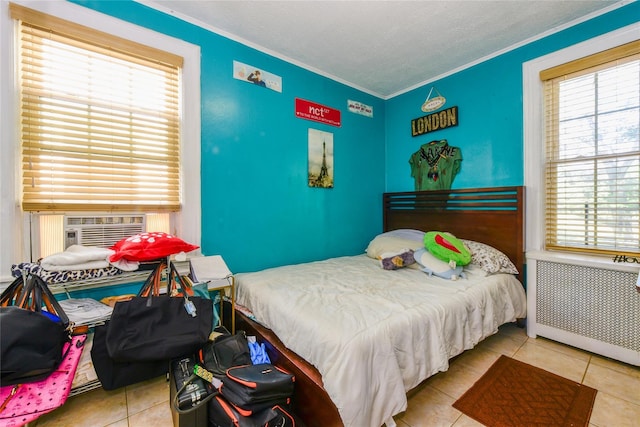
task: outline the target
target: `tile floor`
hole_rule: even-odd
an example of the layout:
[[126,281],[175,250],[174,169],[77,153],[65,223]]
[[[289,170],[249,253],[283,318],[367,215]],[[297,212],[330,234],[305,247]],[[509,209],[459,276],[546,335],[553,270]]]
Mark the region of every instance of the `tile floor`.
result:
[[[395,417],[398,427],[465,427],[481,425],[452,407],[453,403],[503,354],[598,389],[589,427],[640,427],[640,368],[620,363],[542,338],[532,339],[526,336],[525,330],[512,325],[503,325],[497,334],[480,343],[476,348],[461,355],[452,362],[449,370],[431,377],[415,390],[411,392],[407,411]],[[168,385],[164,377],[109,392],[99,389],[69,398],[64,406],[42,417],[29,426],[46,427],[148,427],[172,427]]]

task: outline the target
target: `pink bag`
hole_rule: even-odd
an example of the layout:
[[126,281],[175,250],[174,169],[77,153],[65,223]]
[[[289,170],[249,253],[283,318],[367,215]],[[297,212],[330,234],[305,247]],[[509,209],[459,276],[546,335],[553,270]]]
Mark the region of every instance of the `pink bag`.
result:
[[86,335],[75,335],[70,344],[66,344],[64,350],[66,354],[56,371],[43,380],[38,382],[0,387],[0,427],[15,427],[22,426],[59,407],[64,404],[71,390],[71,385],[82,353]]

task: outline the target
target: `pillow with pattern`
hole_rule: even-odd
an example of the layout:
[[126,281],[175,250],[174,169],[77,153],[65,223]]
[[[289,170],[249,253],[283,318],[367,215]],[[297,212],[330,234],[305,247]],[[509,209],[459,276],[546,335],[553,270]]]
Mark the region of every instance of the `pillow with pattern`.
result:
[[501,273],[514,274],[519,274],[518,270],[509,258],[504,253],[489,245],[474,241],[462,239],[460,239],[467,247],[471,253],[471,263],[477,265],[489,274]]

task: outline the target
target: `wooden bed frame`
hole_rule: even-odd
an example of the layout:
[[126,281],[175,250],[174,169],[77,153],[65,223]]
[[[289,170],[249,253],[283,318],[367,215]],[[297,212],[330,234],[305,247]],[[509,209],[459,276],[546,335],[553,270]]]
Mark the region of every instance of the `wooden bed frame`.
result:
[[[525,255],[524,248],[524,187],[520,186],[472,189],[387,193],[383,194],[383,231],[407,228],[427,231],[436,230],[450,232],[459,238],[477,241],[488,244],[502,251],[512,260],[520,272],[518,279],[523,282]],[[294,398],[294,411],[308,427],[330,427],[343,425],[337,409],[324,389],[321,376],[317,369],[285,346],[272,331],[256,323],[238,311],[236,318],[236,328],[246,331],[248,335],[255,335],[259,341],[264,342],[269,356],[273,363],[293,373],[297,379]]]
[[383,198],[383,231],[406,228],[411,228],[427,231],[433,230],[450,232],[458,238],[477,241],[497,248],[510,258],[519,271],[518,279],[523,283],[525,258],[524,223],[524,186],[500,187],[438,191],[427,191],[400,193],[384,193]]

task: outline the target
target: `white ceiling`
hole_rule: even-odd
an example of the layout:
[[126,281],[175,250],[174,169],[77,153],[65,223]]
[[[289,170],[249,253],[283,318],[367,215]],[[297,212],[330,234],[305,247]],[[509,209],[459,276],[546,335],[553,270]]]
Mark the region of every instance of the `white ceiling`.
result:
[[138,0],[143,4],[173,15],[270,54],[382,98],[388,98],[474,64],[494,55],[587,18],[621,6],[630,1],[582,0],[536,0],[364,1],[296,1]]

